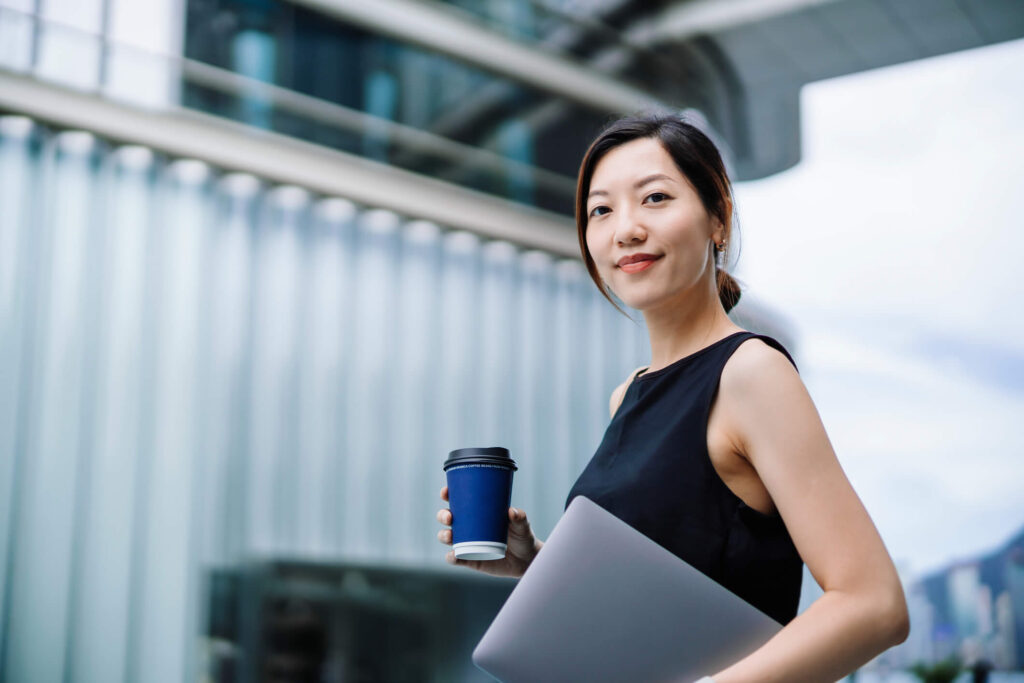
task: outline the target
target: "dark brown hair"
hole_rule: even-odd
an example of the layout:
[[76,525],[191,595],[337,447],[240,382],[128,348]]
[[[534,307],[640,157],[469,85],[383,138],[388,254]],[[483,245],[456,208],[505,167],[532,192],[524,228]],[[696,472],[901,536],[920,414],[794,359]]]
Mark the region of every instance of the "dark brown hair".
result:
[[[676,115],[644,114],[621,118],[606,127],[590,145],[581,163],[577,181],[575,216],[581,253],[590,276],[603,294],[617,309],[624,313],[611,297],[597,270],[596,265],[586,245],[586,233],[588,218],[586,207],[592,176],[597,163],[613,148],[636,139],[649,138],[658,140],[669,154],[682,174],[694,187],[706,211],[724,225],[727,249],[725,262],[728,263],[728,250],[732,243],[731,236],[733,205],[731,184],[718,149],[704,132]],[[725,270],[716,268],[717,286],[721,302],[727,313],[735,306],[740,297],[740,286]],[[715,247],[711,244],[712,258]]]

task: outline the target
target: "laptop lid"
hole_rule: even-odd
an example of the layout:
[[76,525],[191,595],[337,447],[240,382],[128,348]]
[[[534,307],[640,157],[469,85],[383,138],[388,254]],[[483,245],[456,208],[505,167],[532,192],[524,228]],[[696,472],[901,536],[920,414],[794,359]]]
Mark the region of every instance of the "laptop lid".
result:
[[507,683],[582,680],[593,681],[694,680],[719,671],[752,652],[782,628],[779,623],[585,497],[576,496],[474,650],[473,663],[496,678]]

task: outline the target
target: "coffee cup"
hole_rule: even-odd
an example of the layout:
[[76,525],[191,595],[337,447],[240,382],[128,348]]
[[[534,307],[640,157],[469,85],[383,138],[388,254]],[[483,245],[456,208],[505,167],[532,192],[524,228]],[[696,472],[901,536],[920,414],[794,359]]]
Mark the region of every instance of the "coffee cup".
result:
[[456,557],[468,560],[495,560],[504,558],[507,549],[508,513],[511,497],[513,473],[518,468],[504,447],[459,448],[451,451],[444,465],[448,486],[451,515],[453,550]]

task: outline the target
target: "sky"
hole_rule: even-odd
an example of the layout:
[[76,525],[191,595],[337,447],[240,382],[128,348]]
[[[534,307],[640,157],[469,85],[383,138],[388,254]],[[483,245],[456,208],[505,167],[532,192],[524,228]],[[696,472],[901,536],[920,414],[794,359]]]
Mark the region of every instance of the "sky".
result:
[[809,84],[801,92],[803,160],[792,169],[763,180],[736,184],[742,253],[735,269],[747,295],[788,318],[797,336],[800,369],[845,472],[867,508],[902,574],[913,576],[995,550],[1024,528],[1024,316],[1020,302],[1024,297],[1024,39]]

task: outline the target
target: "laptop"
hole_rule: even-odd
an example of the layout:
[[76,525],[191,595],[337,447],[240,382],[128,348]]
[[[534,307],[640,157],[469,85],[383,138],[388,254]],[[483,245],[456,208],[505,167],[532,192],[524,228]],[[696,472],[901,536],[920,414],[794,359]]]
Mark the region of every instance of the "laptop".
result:
[[472,653],[473,664],[497,679],[508,683],[558,681],[692,681],[715,674],[758,648],[780,630],[782,625],[585,497],[576,496]]

